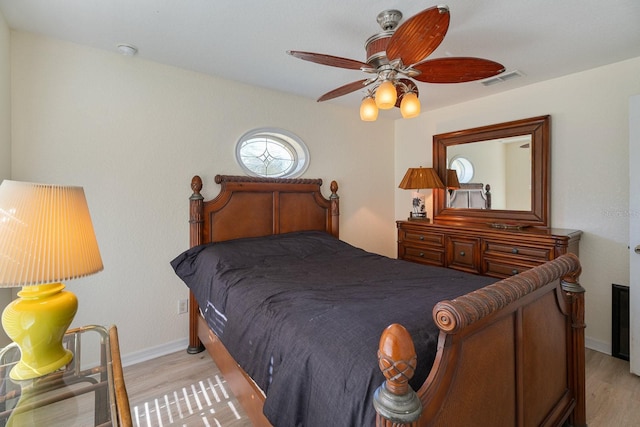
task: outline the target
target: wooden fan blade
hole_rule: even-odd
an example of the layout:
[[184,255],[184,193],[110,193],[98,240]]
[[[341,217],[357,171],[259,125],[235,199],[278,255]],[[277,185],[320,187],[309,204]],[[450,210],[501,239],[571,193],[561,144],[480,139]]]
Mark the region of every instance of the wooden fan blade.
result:
[[444,38],[449,27],[450,17],[449,11],[447,7],[439,6],[434,6],[415,15],[407,20],[396,29],[386,48],[386,54],[389,61],[397,59],[401,59],[404,65],[411,65],[422,61],[438,47]]
[[287,51],[288,54],[297,58],[316,63],[341,68],[360,70],[363,67],[370,68],[369,64],[359,61],[330,55],[298,51]]
[[367,86],[372,83],[371,79],[364,79],[362,80],[356,81],[342,86],[327,93],[318,98],[317,102],[320,102],[336,98],[347,94],[363,88]]
[[414,79],[422,82],[433,83],[460,83],[478,80],[494,76],[503,72],[505,69],[503,65],[496,62],[485,59],[469,57],[455,57],[453,58],[441,58],[425,61],[412,67],[421,72]]

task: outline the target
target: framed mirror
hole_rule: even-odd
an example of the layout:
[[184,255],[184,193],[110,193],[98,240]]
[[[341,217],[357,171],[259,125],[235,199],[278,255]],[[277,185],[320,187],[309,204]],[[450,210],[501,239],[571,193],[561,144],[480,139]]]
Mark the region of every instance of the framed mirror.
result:
[[453,224],[486,224],[500,228],[539,226],[545,227],[549,226],[550,208],[550,116],[548,115],[441,134],[433,136],[433,167],[446,185],[447,170],[455,169],[461,182],[455,184],[456,188],[434,190],[434,222]]

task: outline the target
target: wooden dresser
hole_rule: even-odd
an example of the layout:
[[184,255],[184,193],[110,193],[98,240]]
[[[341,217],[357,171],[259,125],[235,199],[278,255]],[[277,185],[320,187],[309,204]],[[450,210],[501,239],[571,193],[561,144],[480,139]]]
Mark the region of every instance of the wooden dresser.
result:
[[575,230],[531,227],[522,229],[499,229],[481,225],[470,225],[466,226],[433,224],[419,221],[397,221],[398,235],[398,258],[419,263],[451,268],[472,273],[500,278],[511,276],[555,258],[570,251],[577,255],[581,231]]

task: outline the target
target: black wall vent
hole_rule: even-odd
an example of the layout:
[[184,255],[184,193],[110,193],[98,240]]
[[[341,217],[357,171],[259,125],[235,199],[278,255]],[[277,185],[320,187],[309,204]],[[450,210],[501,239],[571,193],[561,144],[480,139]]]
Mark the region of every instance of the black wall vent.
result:
[[612,284],[612,356],[629,361],[630,354],[630,321],[629,306],[630,302],[629,297],[629,287],[627,286]]

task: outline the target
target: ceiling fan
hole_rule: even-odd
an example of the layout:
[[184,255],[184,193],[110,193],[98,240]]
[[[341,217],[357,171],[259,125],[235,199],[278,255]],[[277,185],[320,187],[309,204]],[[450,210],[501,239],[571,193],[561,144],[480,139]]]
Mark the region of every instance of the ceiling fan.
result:
[[397,10],[386,10],[377,15],[377,21],[383,30],[365,41],[366,62],[324,54],[300,51],[287,51],[291,56],[320,64],[342,68],[360,70],[373,76],[346,84],[322,95],[317,102],[325,101],[342,96],[363,88],[369,88],[367,94],[361,105],[360,112],[362,120],[372,121],[377,118],[378,110],[399,107],[404,118],[416,117],[420,111],[417,86],[413,80],[430,83],[459,83],[479,80],[497,75],[505,70],[502,64],[489,60],[471,57],[451,57],[432,59],[426,59],[442,42],[449,26],[450,15],[448,6],[439,5],[425,9],[398,26],[403,14]]

